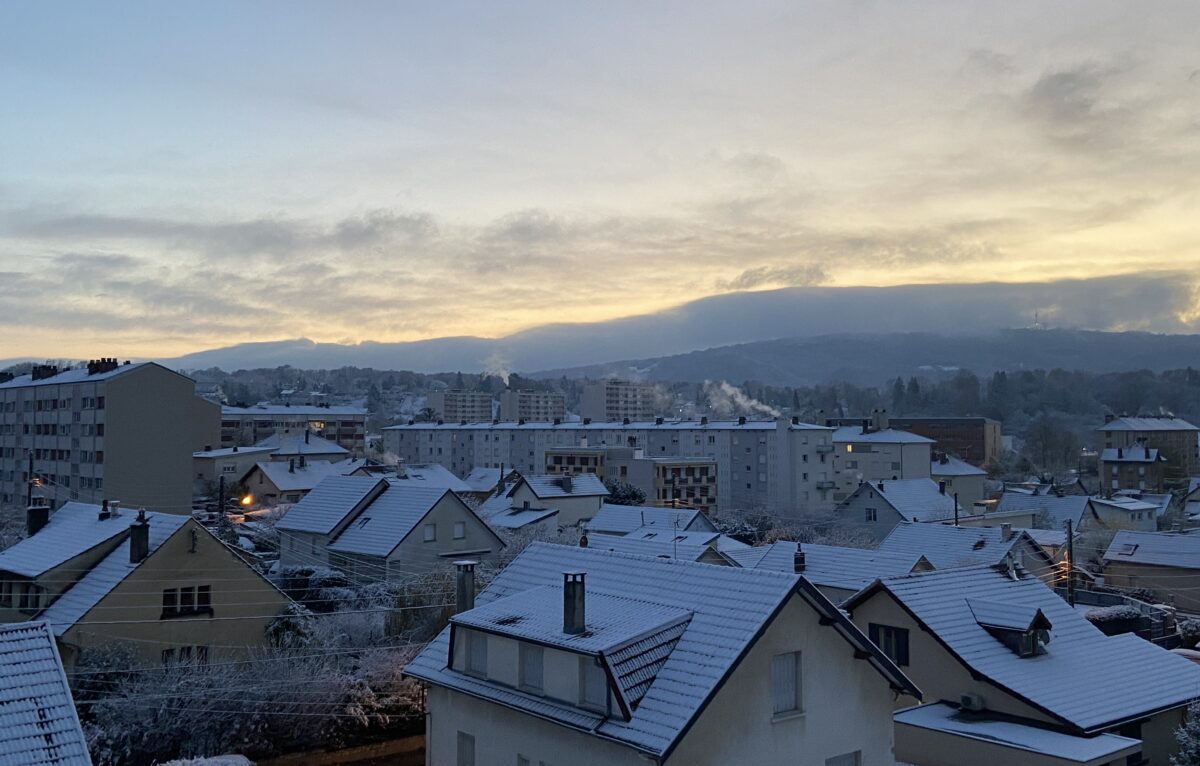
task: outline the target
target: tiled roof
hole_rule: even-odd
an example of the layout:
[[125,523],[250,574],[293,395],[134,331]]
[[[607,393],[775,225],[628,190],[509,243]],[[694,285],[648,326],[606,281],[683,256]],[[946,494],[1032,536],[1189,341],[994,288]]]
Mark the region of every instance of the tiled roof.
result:
[[474,467],[463,481],[468,485],[470,491],[479,492],[488,492],[494,490],[500,479],[501,468]]
[[943,701],[897,711],[893,717],[896,724],[912,726],[979,741],[1004,746],[1058,759],[1062,762],[1081,763],[1111,762],[1141,750],[1141,741],[1108,733],[1090,737],[1077,736],[1026,724],[994,714],[966,712]]
[[151,365],[161,367],[155,363],[143,362],[138,364],[121,365],[114,369],[106,372],[89,375],[86,368],[79,368],[63,371],[56,375],[35,381],[30,374],[15,377],[11,381],[0,383],[0,389],[35,387],[76,383],[104,381]]
[[330,533],[351,514],[354,508],[373,492],[379,490],[383,483],[379,478],[352,476],[331,476],[318,483],[302,500],[291,507],[275,526],[280,530],[306,532],[326,535]]
[[1121,530],[1116,533],[1104,555],[1104,562],[1121,563],[1130,563],[1191,569],[1200,569],[1200,533],[1141,532],[1128,530]]
[[[296,464],[293,469],[289,461],[280,461],[262,462],[255,464],[280,491],[302,491],[311,490],[328,477],[347,476],[365,465],[366,460],[348,460],[334,463],[321,460],[307,460],[304,466]],[[248,483],[248,487],[253,494],[256,485]]]
[[[710,420],[706,423],[696,420],[665,420],[661,423],[654,421],[634,421],[627,424],[620,421],[594,421],[587,423],[580,421],[566,421],[559,423],[548,421],[528,421],[523,423],[515,421],[504,421],[497,423],[489,421],[471,422],[463,424],[457,422],[451,423],[421,422],[391,426],[382,430],[415,430],[419,431],[434,430],[497,430],[501,431],[518,430],[556,430],[565,431],[586,430],[591,431],[614,430],[703,430],[712,431],[729,430],[774,431],[779,427],[776,420],[748,420],[744,423],[737,420]],[[833,428],[805,423],[789,423],[789,430],[833,431]]]
[[493,507],[489,509],[490,514],[485,514],[483,508],[480,509],[480,514],[491,527],[501,529],[516,530],[532,524],[538,523],[558,515],[559,511],[557,508],[532,508],[527,509],[513,507],[509,504],[505,504],[500,508]]
[[[657,756],[668,754],[720,684],[786,600],[797,593],[894,685],[919,694],[905,677],[815,588],[794,574],[716,566],[627,555],[536,542],[530,545],[477,596],[477,609],[521,593],[551,585],[560,588],[564,571],[585,571],[588,593],[619,594],[624,599],[658,605],[675,613],[691,613],[691,620],[650,683],[629,720],[599,717],[582,710],[469,677],[447,668],[448,631],[444,631],[407,666],[406,675],[455,689],[610,739]],[[660,620],[664,612],[656,608],[650,611]]]
[[625,534],[644,526],[659,526],[686,531],[716,531],[716,526],[698,509],[673,509],[648,506],[627,506],[604,503],[598,513],[586,523],[587,531],[614,534]]
[[1107,463],[1116,463],[1120,462],[1131,463],[1152,463],[1160,461],[1160,454],[1158,449],[1145,447],[1140,445],[1121,448],[1105,448],[1101,454],[1101,461]]
[[[971,671],[1052,716],[1081,734],[1095,732],[1117,723],[1183,705],[1200,696],[1200,667],[1133,634],[1107,637],[1035,577],[1019,570],[1016,580],[998,568],[987,566],[938,571],[888,578],[852,597],[843,607],[852,611],[862,602],[886,590]],[[1021,658],[980,625],[967,600],[995,601],[1039,608],[1052,625],[1043,653]]]
[[[570,491],[564,488],[564,477],[555,475],[522,475],[522,480],[539,499],[550,499],[574,497],[607,496],[608,492],[601,480],[594,474],[586,473],[570,477]],[[522,481],[518,481],[509,492],[510,496]]]
[[951,455],[945,455],[940,459],[934,459],[931,464],[931,475],[935,477],[944,476],[952,477],[965,476],[987,476],[986,471]]
[[935,440],[905,431],[889,429],[870,431],[864,434],[862,426],[842,426],[833,431],[833,443],[865,443],[888,444],[935,444]]
[[349,451],[332,441],[323,438],[310,432],[307,433],[303,431],[296,432],[284,430],[271,435],[259,441],[255,446],[272,448],[274,454],[281,457],[308,455],[348,455]]
[[1183,419],[1172,417],[1120,417],[1106,423],[1096,430],[1101,431],[1169,431],[1190,430],[1195,431],[1200,429]]
[[[800,546],[805,554],[804,578],[819,586],[858,591],[878,578],[909,573],[921,563],[923,556],[918,552],[894,552],[805,543]],[[745,568],[759,568],[785,572],[793,572],[797,542],[781,541],[772,544],[728,552],[727,556]]]
[[91,761],[66,676],[57,651],[55,639],[44,622],[27,622],[0,626],[0,764],[7,766],[91,766]]
[[273,452],[275,448],[269,447],[235,447],[193,452],[193,458],[201,459],[225,457],[246,454],[265,454]]
[[128,509],[121,509],[119,517],[99,520],[99,506],[69,501],[50,516],[48,524],[32,536],[17,543],[0,553],[0,570],[32,578],[38,576],[103,543],[126,533],[135,515]]
[[450,492],[444,488],[413,486],[403,482],[389,482],[388,487],[356,515],[339,535],[327,546],[330,551],[385,557],[391,553],[413,530],[438,502]]
[[1086,514],[1090,515],[1089,505],[1091,497],[1081,495],[1068,495],[1061,497],[1050,495],[1031,495],[1007,491],[1002,494],[997,506],[996,511],[1034,510],[1046,513],[1051,529],[1065,529],[1066,520],[1071,520],[1076,530]]
[[982,599],[967,598],[966,602],[976,621],[981,627],[1023,632],[1035,629],[1049,629],[1050,626],[1040,609],[1034,605]]
[[471,487],[464,481],[440,464],[432,463],[417,464],[413,463],[400,466],[402,474],[388,480],[403,482],[409,481],[415,484],[430,487],[437,487],[462,492],[471,491]]
[[[1040,553],[1042,549],[1020,530],[1014,529],[1009,540],[1003,540],[1003,529],[996,527],[970,527],[935,524],[900,522],[879,545],[878,550],[882,552],[922,555],[937,569],[999,563],[1013,549],[1024,541]],[[1046,566],[1052,563],[1047,559]]]
[[1093,504],[1129,513],[1142,512],[1152,512],[1157,514],[1160,506],[1156,503],[1149,503],[1130,496],[1115,495],[1110,498],[1095,497],[1091,499]]
[[[708,552],[715,549],[716,533],[706,533],[699,535],[684,533],[676,535],[668,531],[662,539],[652,538],[648,539],[617,535],[596,534],[589,536],[588,541],[591,549],[689,561],[698,561]],[[701,541],[701,537],[708,538]]]
[[954,518],[955,501],[952,494],[941,492],[938,484],[931,479],[920,478],[880,481],[860,484],[851,497],[863,493],[876,492],[904,518],[911,521],[931,521]]

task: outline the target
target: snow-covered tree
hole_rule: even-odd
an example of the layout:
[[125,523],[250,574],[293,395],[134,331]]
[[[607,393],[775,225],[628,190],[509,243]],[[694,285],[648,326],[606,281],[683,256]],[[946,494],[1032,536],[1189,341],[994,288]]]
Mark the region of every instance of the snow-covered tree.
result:
[[1200,766],[1200,702],[1193,702],[1188,708],[1187,715],[1184,722],[1175,731],[1175,738],[1179,746],[1178,752],[1170,758],[1172,766]]

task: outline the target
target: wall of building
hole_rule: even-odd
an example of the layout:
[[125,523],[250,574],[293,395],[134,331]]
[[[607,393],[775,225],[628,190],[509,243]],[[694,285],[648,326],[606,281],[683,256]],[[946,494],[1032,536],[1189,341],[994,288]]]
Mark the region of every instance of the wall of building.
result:
[[985,490],[986,475],[938,475],[935,470],[930,476],[936,482],[946,481],[947,494],[957,494],[960,505],[968,509],[975,503],[984,499],[986,495]]
[[[502,548],[502,544],[491,530],[457,498],[449,493],[437,503],[422,522],[405,538],[387,560],[389,580],[426,574],[433,569],[450,565],[456,559],[465,557],[480,560],[495,554]],[[425,543],[423,530],[426,524],[436,524],[437,540]],[[454,539],[453,532],[456,521],[464,523],[464,538]]]
[[1116,587],[1148,589],[1185,612],[1196,613],[1200,612],[1200,569],[1187,569],[1172,567],[1145,565],[1115,560],[1105,562],[1104,571],[1105,584]]
[[1110,766],[1121,766],[1126,763],[1124,757],[1111,761],[1102,759],[1085,761],[1060,758],[1029,750],[1006,746],[1001,743],[978,738],[959,736],[924,728],[902,724],[897,722],[895,736],[896,760],[919,766],[960,766],[964,764],[1003,764],[1007,766]]

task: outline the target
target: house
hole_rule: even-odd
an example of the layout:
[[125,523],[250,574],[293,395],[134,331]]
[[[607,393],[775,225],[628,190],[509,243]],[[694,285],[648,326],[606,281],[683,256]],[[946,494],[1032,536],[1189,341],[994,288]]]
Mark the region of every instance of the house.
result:
[[72,667],[82,650],[125,641],[149,663],[185,660],[205,662],[215,653],[242,655],[248,648],[264,645],[267,626],[291,601],[232,550],[191,517],[123,509],[116,504],[69,503],[47,518],[44,508],[33,507],[27,512],[30,536],[0,553],[0,622],[13,623],[40,620],[50,624],[65,664]]
[[500,486],[485,503],[484,515],[489,518],[511,509],[527,510],[534,509],[557,511],[556,522],[559,529],[576,526],[594,517],[600,511],[604,498],[608,497],[608,491],[597,477],[591,474],[554,476],[548,475],[519,475],[511,485]]
[[1182,504],[1183,510],[1183,518],[1190,523],[1195,523],[1200,520],[1200,477],[1192,477],[1189,482],[1189,488],[1188,493],[1184,496]]
[[960,505],[970,507],[986,498],[985,484],[988,472],[946,453],[936,453],[930,467],[930,478],[936,482],[945,482],[947,493],[958,498]]
[[886,413],[875,412],[870,420],[864,420],[861,425],[844,425],[833,431],[834,457],[834,468],[837,484],[834,500],[842,500],[855,490],[860,482],[875,482],[881,480],[904,480],[929,479],[934,440],[908,432],[891,428]]
[[1035,510],[1039,519],[1037,526],[1048,529],[1065,530],[1067,521],[1071,522],[1074,530],[1086,530],[1100,525],[1100,521],[1092,507],[1090,497],[1077,495],[1058,496],[1046,494],[1033,495],[1010,491],[1006,488],[996,506],[996,512],[1007,512],[1027,510]]
[[195,473],[195,483],[193,491],[195,495],[204,495],[214,491],[221,478],[225,479],[226,486],[230,488],[249,472],[260,461],[268,460],[273,448],[267,447],[233,447],[193,452],[193,466]]
[[322,565],[339,569],[352,579],[361,582],[404,579],[423,575],[457,558],[490,556],[504,547],[504,543],[452,490],[417,485],[409,480],[384,479],[352,476],[334,476],[325,479],[291,509],[275,525],[280,534],[280,566]]
[[1102,488],[1106,493],[1126,489],[1160,493],[1164,491],[1164,472],[1167,460],[1158,449],[1148,447],[1144,441],[1140,441],[1130,446],[1107,448],[1102,451],[1100,457],[1099,474]]
[[[1103,746],[1099,760],[1088,758],[1083,762],[1110,763],[1128,749],[1117,741],[1095,742],[1097,736],[1111,734],[1141,741],[1141,755],[1151,764],[1167,764],[1176,747],[1172,731],[1184,720],[1186,705],[1200,695],[1200,666],[1133,635],[1106,636],[1037,578],[1020,568],[977,566],[884,578],[842,604],[860,629],[870,634],[931,699],[950,704],[950,709],[926,713],[958,718],[955,727],[967,727],[977,735],[965,742],[960,733],[910,714],[897,714],[897,760],[915,764],[975,763],[1038,764],[1073,762],[1063,758],[1051,759],[1024,746],[1044,732],[1051,731]],[[984,736],[995,720],[1021,726],[1021,732],[998,740]],[[900,727],[924,724],[920,737],[911,737]],[[968,753],[973,757],[949,758],[952,753]],[[900,699],[896,702],[901,709],[913,703]],[[1002,747],[1003,758],[992,755]]]
[[1109,498],[1095,497],[1091,498],[1091,506],[1102,525],[1110,529],[1131,529],[1143,531],[1155,531],[1157,527],[1157,514],[1160,508],[1158,504],[1123,495],[1115,495]]
[[282,429],[257,442],[254,446],[271,449],[271,460],[282,462],[303,458],[310,462],[323,461],[335,463],[347,460],[350,456],[350,451],[336,442],[315,435],[308,428],[302,430]]
[[303,457],[285,462],[258,462],[239,482],[249,493],[253,502],[267,507],[282,503],[297,503],[323,480],[329,477],[351,475],[366,465],[366,460],[349,460],[333,463],[326,461],[310,461]]
[[54,636],[46,623],[35,621],[0,626],[0,763],[24,766],[91,766],[91,761],[66,674],[57,650]]
[[582,546],[597,550],[604,550],[671,559],[693,561],[723,566],[738,565],[731,556],[734,552],[751,549],[749,545],[716,532],[704,531],[679,531],[651,525],[634,530],[624,535],[593,534],[580,541]]
[[661,526],[682,531],[695,531],[714,532],[718,531],[716,526],[704,513],[697,509],[671,509],[648,506],[628,506],[603,503],[599,512],[584,526],[589,534],[604,534],[623,535],[645,526]]
[[1025,532],[1006,525],[999,527],[963,527],[944,524],[926,524],[907,522],[897,525],[879,545],[879,552],[923,556],[937,570],[980,565],[998,565],[1011,561],[1049,583],[1053,583],[1063,575],[1056,563],[1035,540]]
[[780,541],[771,544],[729,551],[725,554],[738,565],[747,568],[758,568],[801,574],[835,604],[840,603],[881,577],[929,570],[934,568],[923,555],[904,552],[896,553],[874,550],[787,541]]
[[476,597],[470,598],[470,564],[460,567],[460,603],[468,607],[408,665],[404,673],[427,684],[427,745],[430,763],[468,765],[525,763],[589,765],[652,764],[830,764],[893,765],[891,707],[896,694],[919,695],[917,688],[816,589],[798,574],[709,565],[535,542],[529,546]]
[[1200,533],[1175,533],[1122,530],[1116,533],[1104,554],[1102,561],[1106,584],[1116,587],[1146,589],[1184,611],[1194,613],[1200,611]]
[[839,527],[863,532],[880,541],[899,523],[905,521],[929,522],[954,519],[956,508],[961,511],[961,506],[956,506],[954,498],[946,492],[946,486],[926,478],[890,481],[863,482],[834,510]]
[[1171,416],[1115,417],[1107,415],[1103,426],[1097,429],[1102,435],[1104,449],[1127,448],[1139,445],[1157,450],[1167,459],[1166,474],[1169,478],[1182,480],[1200,470],[1200,428],[1182,419]]
[[461,495],[470,491],[470,485],[437,463],[419,464],[401,464],[394,466],[374,465],[365,465],[346,475],[387,478],[402,481],[410,481],[419,486],[434,487],[453,490]]

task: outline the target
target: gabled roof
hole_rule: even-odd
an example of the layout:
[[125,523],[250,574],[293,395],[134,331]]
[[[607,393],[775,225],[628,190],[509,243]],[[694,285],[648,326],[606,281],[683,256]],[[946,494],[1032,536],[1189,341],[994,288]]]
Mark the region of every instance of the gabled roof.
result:
[[281,457],[319,455],[348,455],[349,451],[338,444],[307,431],[297,431],[283,430],[275,433],[257,442],[254,447],[267,447],[272,449],[274,454]]
[[1034,630],[1050,630],[1052,626],[1041,610],[1035,605],[969,598],[965,601],[979,625],[985,628],[1019,632],[1023,633]]
[[715,526],[699,509],[674,509],[649,506],[628,506],[603,503],[598,513],[586,523],[587,531],[614,534],[625,534],[644,526],[658,526],[685,531],[717,531]]
[[1105,463],[1145,463],[1166,462],[1166,458],[1161,456],[1158,449],[1150,448],[1140,445],[1133,445],[1122,448],[1107,448],[1102,451],[1100,460]]
[[608,496],[608,491],[596,475],[586,473],[570,477],[570,491],[564,488],[564,477],[556,475],[523,475],[508,492],[509,497],[522,485],[527,486],[540,499],[552,500],[557,499],[579,497]]
[[351,515],[355,508],[365,501],[373,491],[382,491],[383,481],[377,478],[354,476],[331,476],[322,480],[299,502],[292,506],[275,526],[281,530],[313,533],[325,535],[329,534]]
[[1121,530],[1116,533],[1104,555],[1105,563],[1129,563],[1200,570],[1200,533],[1141,532],[1128,530]]
[[[1131,634],[1107,637],[1034,576],[1019,570],[1015,579],[999,568],[984,566],[930,572],[883,579],[852,597],[842,607],[852,611],[867,600],[889,594],[955,658],[972,673],[1038,709],[1078,733],[1091,733],[1163,710],[1182,706],[1200,695],[1200,668],[1183,658]],[[1021,658],[981,626],[969,602],[975,600],[1019,605],[1040,610],[1052,626],[1043,653]]]
[[966,476],[987,476],[986,471],[951,455],[942,455],[940,459],[934,459],[931,463],[931,476],[961,477]]
[[91,766],[91,762],[68,682],[57,649],[55,639],[44,622],[27,622],[0,626],[0,763],[15,766]]
[[1092,515],[1089,507],[1091,498],[1083,495],[1068,495],[1060,497],[1052,495],[1034,495],[1005,491],[997,504],[996,511],[1033,510],[1047,515],[1050,527],[1054,529],[1065,529],[1066,520],[1071,520],[1076,530],[1086,515]]
[[435,463],[414,463],[399,465],[399,471],[395,477],[389,479],[389,481],[403,482],[407,481],[417,485],[448,489],[458,492],[472,491],[470,485],[457,477],[442,465]]
[[442,488],[415,486],[407,482],[388,482],[388,486],[355,515],[342,532],[327,546],[330,551],[384,557],[392,553],[442,499],[448,497],[457,502],[468,515],[471,511],[451,491]]
[[[407,675],[559,723],[661,757],[669,755],[740,660],[792,596],[798,595],[824,618],[821,622],[835,629],[895,687],[920,695],[907,678],[811,584],[794,574],[716,566],[622,554],[535,542],[527,547],[476,599],[477,610],[516,594],[560,585],[564,571],[585,571],[588,593],[618,594],[624,599],[658,605],[674,614],[691,613],[690,620],[649,683],[629,719],[607,718],[582,709],[461,674],[447,667],[449,631],[444,631],[405,668]],[[649,611],[661,619],[659,606]],[[561,610],[561,599],[549,598]]]
[[930,479],[920,478],[867,482],[863,482],[843,501],[843,505],[849,503],[851,499],[863,494],[876,494],[907,521],[931,521],[954,518],[955,502],[953,495],[941,492],[938,484]]
[[935,568],[940,569],[999,563],[1016,547],[1026,544],[1045,560],[1046,567],[1052,563],[1038,544],[1021,530],[1013,529],[1009,538],[1005,541],[1003,529],[995,527],[970,527],[936,524],[903,522],[896,525],[878,547],[879,552],[924,556]]
[[99,506],[70,501],[50,516],[48,524],[33,535],[0,552],[0,570],[31,578],[37,577],[79,555],[128,532],[129,525],[136,514],[121,508],[119,517],[99,520]]
[[832,436],[833,443],[866,443],[889,444],[935,444],[935,440],[905,431],[893,429],[873,430],[863,434],[863,427],[859,426],[844,426],[836,428]]
[[1133,497],[1121,495],[1115,495],[1110,498],[1095,497],[1090,499],[1093,504],[1099,506],[1128,513],[1158,513],[1160,506],[1156,503],[1149,503]]
[[717,551],[717,542],[721,535],[715,532],[678,532],[658,527],[646,527],[626,535],[593,534],[588,537],[588,547],[597,550],[613,551],[632,554],[690,561],[698,561],[707,553]]
[[[119,545],[93,567],[38,615],[38,619],[47,621],[56,636],[61,636],[79,621],[96,605],[142,564],[130,562],[127,540]],[[189,523],[194,524],[198,532],[209,533],[189,517],[176,514],[146,512],[146,517],[149,524],[149,555],[153,554],[168,539]],[[127,532],[135,516],[126,511],[115,521]],[[98,512],[99,506],[91,506],[94,512]]]
[[1101,431],[1169,431],[1190,430],[1195,431],[1200,429],[1183,419],[1172,417],[1120,417],[1106,423],[1096,430]]
[[1155,507],[1155,513],[1157,517],[1161,517],[1168,511],[1170,506],[1174,499],[1171,493],[1164,493],[1160,494],[1156,493],[1143,492],[1136,490],[1121,490],[1113,494],[1114,496],[1121,497],[1130,497],[1151,505]]
[[[275,487],[281,491],[309,491],[327,478],[337,476],[348,476],[366,464],[366,460],[348,460],[335,463],[322,460],[307,460],[304,466],[297,465],[292,466],[289,461],[258,462],[254,468],[263,472]],[[247,485],[251,492],[255,489],[254,485]]]
[[468,486],[469,491],[478,492],[489,492],[495,489],[500,480],[501,469],[477,466],[470,471],[463,481]]
[[796,549],[798,544],[805,555],[805,567],[802,574],[808,580],[818,586],[858,591],[878,578],[909,573],[923,564],[930,565],[920,553],[908,551],[894,552],[805,543],[801,545],[791,541],[780,541],[771,544],[727,552],[727,556],[739,565],[748,568],[759,568],[785,572],[794,571]]
[[18,376],[9,381],[0,384],[0,389],[35,387],[76,383],[104,381],[144,368],[153,366],[183,377],[181,374],[153,362],[140,362],[142,363],[120,365],[110,371],[89,375],[86,367],[71,369],[43,379],[33,380],[31,374]]
[[254,455],[269,454],[275,450],[271,447],[238,447],[234,447],[211,450],[198,451],[193,453],[193,458],[200,459],[209,459],[234,456],[235,455]]

